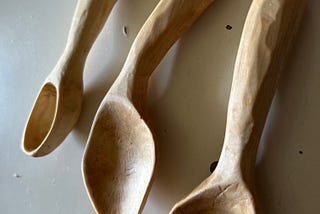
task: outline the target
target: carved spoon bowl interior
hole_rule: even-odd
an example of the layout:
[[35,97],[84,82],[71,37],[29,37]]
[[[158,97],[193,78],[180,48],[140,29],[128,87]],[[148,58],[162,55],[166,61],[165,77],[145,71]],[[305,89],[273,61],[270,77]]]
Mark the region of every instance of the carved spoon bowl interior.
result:
[[[111,205],[122,204],[125,206],[120,210],[132,210],[139,211],[141,202],[141,196],[144,196],[146,192],[153,174],[156,161],[156,149],[154,144],[153,135],[139,114],[129,102],[121,99],[117,100],[107,99],[104,105],[99,112],[90,136],[88,142],[94,142],[94,146],[89,146],[85,155],[84,171],[88,179],[85,179],[86,185],[90,187],[89,192],[91,191],[93,203],[99,206],[95,209],[106,211],[107,209],[111,213],[126,213],[124,212],[117,212]],[[111,176],[107,179],[106,180],[106,176]],[[116,197],[118,195],[124,197]]]

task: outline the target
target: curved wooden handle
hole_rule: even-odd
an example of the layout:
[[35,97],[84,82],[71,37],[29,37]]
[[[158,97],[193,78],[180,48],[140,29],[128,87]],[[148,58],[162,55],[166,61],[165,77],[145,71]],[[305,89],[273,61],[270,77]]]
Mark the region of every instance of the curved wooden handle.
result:
[[106,19],[110,13],[113,7],[117,0],[79,0],[74,14],[71,26],[68,37],[67,46],[68,50],[78,51],[81,53],[87,54],[89,50],[93,44],[98,34],[99,34],[105,23]]
[[148,79],[156,67],[160,62],[169,49],[180,37],[197,19],[214,0],[161,0],[147,20],[138,34],[130,50],[128,57],[120,74],[113,88],[111,93],[128,97],[132,101],[139,112],[142,112],[143,105],[145,101]]
[[[98,35],[103,27],[105,22],[113,7],[117,0],[78,0],[75,12],[73,16],[72,23],[69,31],[67,43],[64,52],[60,60],[60,64],[65,65],[67,61],[72,67],[83,67],[87,56]],[[78,72],[83,73],[83,69],[69,69],[68,72]]]
[[245,174],[251,174],[254,168],[257,148],[271,103],[273,98],[280,73],[284,68],[287,56],[294,39],[306,1],[304,0],[254,0],[250,8],[245,24],[236,61],[231,93],[229,103],[225,141],[220,160],[221,165],[221,169],[239,168]]

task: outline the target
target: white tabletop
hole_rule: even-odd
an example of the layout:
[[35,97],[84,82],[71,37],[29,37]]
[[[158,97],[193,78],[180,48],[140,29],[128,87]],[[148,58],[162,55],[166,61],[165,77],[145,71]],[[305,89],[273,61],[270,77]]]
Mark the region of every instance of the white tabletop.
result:
[[[84,74],[85,86],[85,97],[82,114],[77,125],[61,146],[51,154],[45,157],[36,159],[24,155],[20,148],[21,134],[35,98],[42,83],[57,61],[64,47],[76,0],[57,0],[53,1],[33,0],[26,1],[12,0],[0,0],[0,162],[0,213],[46,214],[67,213],[94,213],[84,187],[81,172],[81,160],[88,133],[97,107],[119,72],[137,32],[158,1],[154,0],[119,0],[88,58]],[[160,150],[160,162],[155,182],[143,213],[148,214],[167,213],[176,202],[188,193],[210,174],[209,169],[210,163],[218,159],[221,150],[224,134],[228,99],[232,78],[234,62],[244,21],[251,0],[217,0],[170,51],[155,72],[150,81],[149,106],[153,127],[157,136]],[[257,166],[259,193],[267,214],[312,214],[317,212],[320,201],[320,125],[320,99],[318,95],[320,91],[320,0],[310,0],[291,58],[280,81],[279,89],[273,103],[260,145]],[[122,31],[123,25],[128,27],[128,36],[124,35]],[[231,30],[226,29],[226,25],[232,26]]]

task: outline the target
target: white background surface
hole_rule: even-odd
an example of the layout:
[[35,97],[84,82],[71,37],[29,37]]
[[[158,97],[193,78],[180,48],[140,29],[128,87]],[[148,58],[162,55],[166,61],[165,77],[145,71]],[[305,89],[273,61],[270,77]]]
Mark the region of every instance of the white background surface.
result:
[[[81,158],[93,117],[100,102],[119,72],[133,40],[139,29],[156,4],[157,0],[119,0],[88,58],[84,76],[85,82],[85,97],[82,114],[76,127],[61,146],[50,155],[39,159],[28,157],[21,152],[20,143],[23,128],[42,82],[54,66],[63,51],[76,0],[30,0],[26,1],[12,0],[0,0],[0,170],[0,212],[5,214],[18,213],[32,214],[81,213],[94,213],[86,194],[81,175]],[[158,173],[143,214],[168,213],[173,204],[189,192],[208,176],[210,163],[218,158],[222,145],[224,133],[228,98],[231,84],[234,61],[244,20],[251,0],[217,0],[171,50],[152,76],[150,87],[149,105],[153,126],[159,142],[160,152],[160,163]],[[257,164],[259,191],[266,213],[275,214],[298,214],[317,213],[320,200],[320,159],[319,155],[320,143],[320,99],[318,95],[320,91],[320,0],[310,0],[289,64],[283,75],[273,104],[259,149]],[[128,36],[123,36],[122,26],[128,26]],[[226,24],[233,26],[232,31],[225,28]],[[14,174],[22,176],[17,179]]]

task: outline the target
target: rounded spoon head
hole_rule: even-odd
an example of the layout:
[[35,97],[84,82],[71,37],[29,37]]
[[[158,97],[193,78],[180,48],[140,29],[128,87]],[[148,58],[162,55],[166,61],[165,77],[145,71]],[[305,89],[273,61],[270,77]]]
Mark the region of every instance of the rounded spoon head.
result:
[[135,214],[141,212],[145,203],[153,177],[156,160],[156,150],[152,133],[142,118],[130,102],[121,99],[115,100],[108,99],[108,95],[100,106],[95,118],[89,137],[84,156],[82,165],[84,181],[92,203],[95,209],[99,213],[131,213]]
[[227,179],[214,172],[211,176],[205,180],[195,189],[186,197],[176,204],[171,211],[170,214],[195,214],[199,213],[206,214],[237,214],[241,213],[252,214],[256,213],[255,203],[251,194],[249,190],[241,179],[234,177]]
[[27,123],[24,132],[22,142],[22,149],[27,154],[36,157],[43,156],[53,151],[58,146],[59,146],[71,130],[75,124],[81,111],[82,93],[82,86],[77,87],[71,84],[66,86],[54,82],[59,82],[57,81],[46,81],[42,87],[35,102]]

